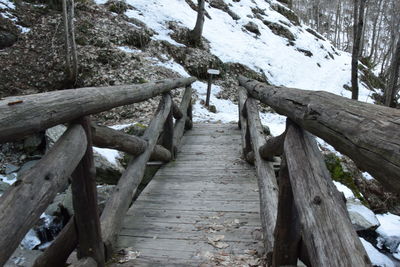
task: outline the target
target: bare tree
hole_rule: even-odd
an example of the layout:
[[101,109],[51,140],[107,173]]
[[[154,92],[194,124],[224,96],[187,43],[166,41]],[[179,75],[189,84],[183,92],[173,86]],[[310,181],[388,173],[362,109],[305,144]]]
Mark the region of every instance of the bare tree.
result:
[[75,86],[78,72],[78,62],[76,44],[75,40],[74,19],[74,0],[62,0],[62,9],[64,28],[64,33],[66,54],[66,58],[67,82]]
[[354,16],[353,39],[352,63],[351,75],[352,91],[352,99],[358,100],[359,89],[358,82],[358,62],[360,54],[360,48],[361,40],[363,29],[364,18],[365,0],[354,0]]
[[391,107],[395,107],[395,101],[394,103],[395,96],[398,92],[397,87],[399,75],[400,65],[400,36],[397,41],[396,50],[394,54],[391,66],[391,73],[388,85],[385,91],[385,97],[384,104],[387,106]]
[[198,4],[197,17],[196,24],[193,30],[191,31],[190,32],[189,37],[190,41],[194,46],[198,46],[201,45],[201,41],[204,23],[205,5],[205,0],[198,0]]

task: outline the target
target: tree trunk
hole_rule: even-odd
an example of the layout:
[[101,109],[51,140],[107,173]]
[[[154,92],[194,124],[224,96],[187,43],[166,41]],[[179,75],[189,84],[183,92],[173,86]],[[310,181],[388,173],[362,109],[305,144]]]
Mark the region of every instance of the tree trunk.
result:
[[384,104],[387,106],[391,107],[395,107],[396,105],[395,101],[395,97],[398,91],[397,88],[397,84],[399,75],[400,65],[400,38],[399,36],[398,41],[396,47],[396,52],[394,53],[393,60],[391,66],[391,73],[389,82],[386,90],[385,91],[385,100]]
[[205,0],[198,0],[198,10],[196,24],[194,28],[190,33],[190,41],[194,46],[198,46],[201,45],[201,41],[203,28],[204,24],[205,2]]

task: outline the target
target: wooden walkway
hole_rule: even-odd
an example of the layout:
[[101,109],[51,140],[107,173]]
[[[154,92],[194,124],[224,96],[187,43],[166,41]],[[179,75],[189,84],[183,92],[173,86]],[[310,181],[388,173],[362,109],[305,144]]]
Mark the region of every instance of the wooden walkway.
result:
[[220,263],[229,266],[239,266],[247,263],[251,265],[257,263],[256,251],[262,246],[262,233],[259,215],[259,200],[257,180],[254,168],[241,159],[241,140],[240,132],[236,124],[195,124],[192,130],[187,132],[183,138],[181,148],[175,161],[167,164],[161,168],[127,213],[119,236],[118,245],[120,249],[125,249],[130,255],[135,255],[134,251],[140,252],[139,258],[123,263],[114,264],[120,266],[212,266]]

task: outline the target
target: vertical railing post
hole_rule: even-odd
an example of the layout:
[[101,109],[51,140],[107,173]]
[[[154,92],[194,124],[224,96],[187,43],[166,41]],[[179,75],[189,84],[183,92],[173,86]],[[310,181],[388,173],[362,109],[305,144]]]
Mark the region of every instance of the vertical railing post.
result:
[[[173,107],[172,105],[168,116],[164,124],[162,137],[161,138],[161,145],[167,149],[171,152],[171,160],[174,160],[176,155],[175,154],[176,150],[174,148],[174,142],[173,144],[174,136],[174,132],[173,113]],[[171,97],[172,100],[172,95],[169,93]]]
[[92,257],[97,263],[101,267],[105,265],[104,252],[104,246],[101,237],[99,214],[97,200],[96,173],[93,156],[92,141],[90,122],[89,117],[83,117],[76,121],[82,125],[86,133],[88,143],[86,153],[72,175],[72,192],[73,204],[75,215],[75,223],[78,235],[78,258]]

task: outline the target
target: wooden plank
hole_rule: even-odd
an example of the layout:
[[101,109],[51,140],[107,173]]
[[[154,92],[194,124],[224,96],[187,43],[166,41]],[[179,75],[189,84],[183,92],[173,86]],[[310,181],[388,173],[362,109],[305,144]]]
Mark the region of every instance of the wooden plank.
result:
[[[108,110],[115,107],[126,105],[146,100],[162,93],[170,91],[172,89],[186,86],[197,80],[194,78],[180,78],[146,83],[142,84],[129,85],[106,87],[97,87],[63,90],[31,95],[7,97],[0,101],[0,143],[11,141],[15,140],[29,134],[43,130],[62,123],[68,122],[83,116]],[[19,105],[8,105],[9,102],[22,101]]]
[[284,145],[284,152],[286,157],[290,180],[293,192],[294,199],[299,215],[303,237],[312,266],[371,266],[368,256],[351,223],[345,206],[341,204],[337,190],[333,183],[314,138],[295,124],[289,124]]
[[312,91],[274,86],[270,86],[241,76],[239,80],[241,85],[246,87],[250,94],[264,103],[270,106],[277,112],[288,117],[309,132],[323,139],[337,150],[351,158],[361,170],[367,171],[375,178],[380,181],[385,188],[396,193],[400,192],[400,110],[352,100],[331,93],[320,91]]
[[143,138],[148,141],[148,147],[146,151],[130,162],[127,168],[121,177],[115,189],[113,194],[107,202],[101,217],[101,223],[102,235],[106,248],[106,258],[109,259],[112,254],[114,246],[116,242],[118,232],[120,228],[122,219],[129,207],[139,185],[143,177],[146,165],[156,144],[164,123],[170,111],[171,105],[171,97],[168,95],[163,95],[157,113],[146,130]]
[[[120,248],[129,247],[140,252],[139,258],[126,264],[146,265],[173,266],[198,266],[203,263],[212,264],[206,254],[210,253],[241,256],[245,254],[247,250],[255,250],[264,243],[260,240],[262,234],[259,213],[259,201],[257,180],[254,169],[240,158],[240,131],[231,125],[200,125],[194,124],[193,130],[183,137],[181,150],[188,151],[178,155],[175,162],[171,162],[161,167],[153,179],[144,190],[128,211],[122,223],[123,227],[119,236],[118,244]],[[218,142],[222,141],[228,143],[237,140],[235,144],[223,145],[216,148],[213,142],[207,142],[208,137],[211,141],[210,133],[214,129],[223,130],[226,136],[217,136]],[[229,247],[219,250],[210,244],[207,239],[217,235],[223,235],[223,242]],[[230,156],[220,157],[216,160],[212,157],[220,152]],[[199,145],[189,144],[197,138],[201,141]],[[196,154],[205,151],[210,151],[209,160],[205,154]],[[196,131],[201,129],[201,135],[197,135]]]
[[80,125],[72,125],[68,129],[47,154],[30,170],[24,173],[16,183],[0,197],[0,266],[4,265],[26,234],[35,224],[41,215],[52,201],[58,192],[67,185],[69,177],[81,159],[85,152],[87,143],[85,133],[83,129]]

